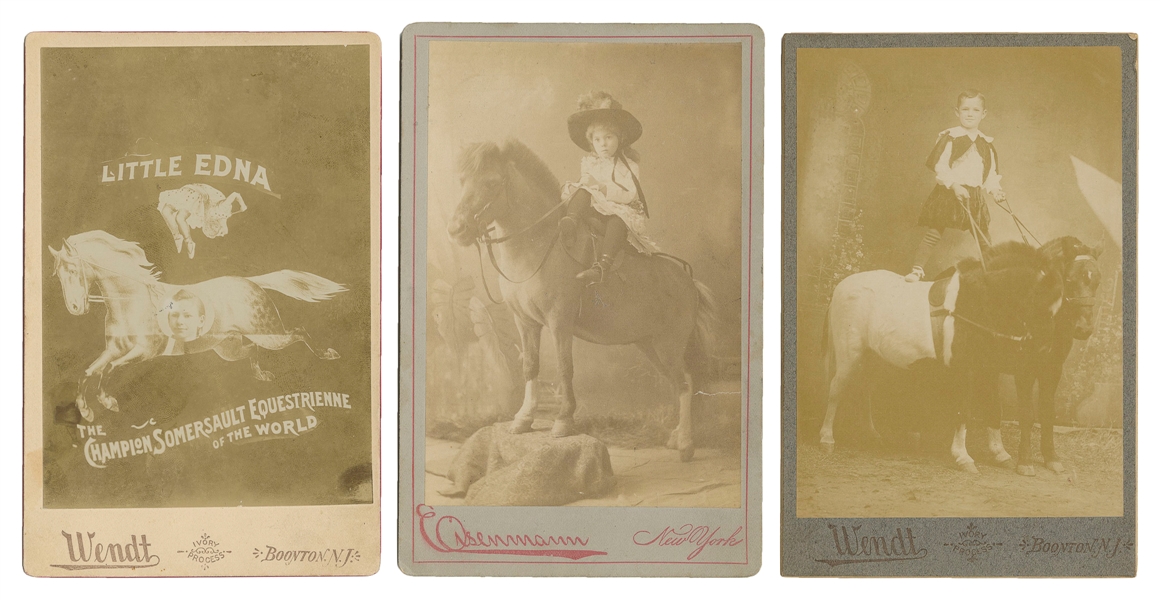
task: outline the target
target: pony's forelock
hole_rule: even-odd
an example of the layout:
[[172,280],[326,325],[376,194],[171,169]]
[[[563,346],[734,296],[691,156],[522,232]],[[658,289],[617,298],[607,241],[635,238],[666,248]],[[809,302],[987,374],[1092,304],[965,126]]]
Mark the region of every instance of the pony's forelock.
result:
[[498,167],[500,160],[500,148],[493,142],[480,142],[465,146],[461,151],[457,160],[457,173],[461,181],[465,180],[486,169]]

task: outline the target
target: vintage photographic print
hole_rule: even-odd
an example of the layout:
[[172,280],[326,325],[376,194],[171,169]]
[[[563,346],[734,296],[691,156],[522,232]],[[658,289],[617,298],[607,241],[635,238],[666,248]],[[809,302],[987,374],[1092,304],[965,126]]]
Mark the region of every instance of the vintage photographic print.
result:
[[379,225],[380,45],[373,34],[32,34],[27,41],[25,425],[25,571],[36,576],[103,576],[367,574],[377,571],[379,560]]
[[400,567],[409,574],[742,576],[756,572],[760,563],[761,168],[762,34],[755,26],[629,26],[420,24],[404,31],[403,132],[400,448]]
[[783,406],[782,571],[784,575],[1133,576],[1136,568],[1135,395],[1136,39],[1128,34],[1052,35],[791,35],[784,37],[785,222],[783,304],[787,335]]

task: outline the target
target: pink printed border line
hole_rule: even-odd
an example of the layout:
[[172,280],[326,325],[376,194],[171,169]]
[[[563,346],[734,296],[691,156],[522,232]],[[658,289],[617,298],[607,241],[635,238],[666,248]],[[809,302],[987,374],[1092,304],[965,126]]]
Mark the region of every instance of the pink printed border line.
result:
[[[749,45],[748,110],[749,120],[748,143],[748,193],[746,198],[749,221],[746,254],[747,296],[748,302],[743,331],[746,353],[746,372],[748,376],[752,348],[750,333],[752,305],[752,251],[753,139],[753,78],[754,46],[752,34],[738,35],[603,35],[599,36],[531,35],[415,35],[413,40],[412,141],[412,160],[411,319],[411,506],[415,508],[411,513],[411,562],[415,564],[614,564],[749,565],[748,507],[749,487],[749,451],[750,377],[743,378],[743,393],[746,405],[744,435],[744,488],[743,501],[745,545],[745,561],[715,562],[689,561],[581,561],[582,556],[573,556],[570,551],[563,550],[564,554],[556,554],[550,551],[532,551],[538,556],[558,556],[567,560],[512,560],[508,561],[468,560],[416,560],[415,539],[421,536],[435,551],[474,554],[495,552],[463,550],[453,550],[440,543],[432,541],[423,527],[422,516],[429,507],[416,502],[415,425],[416,386],[415,331],[416,305],[415,285],[417,281],[416,229],[417,225],[418,49],[419,39],[501,39],[506,40],[559,39],[728,39],[747,40]],[[588,555],[607,554],[593,552]],[[504,554],[516,554],[515,550]]]

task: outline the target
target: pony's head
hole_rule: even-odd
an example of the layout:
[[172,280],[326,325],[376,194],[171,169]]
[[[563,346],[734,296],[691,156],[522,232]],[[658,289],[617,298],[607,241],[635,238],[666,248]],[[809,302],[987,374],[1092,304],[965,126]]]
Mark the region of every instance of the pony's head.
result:
[[499,147],[494,142],[484,142],[470,145],[463,149],[458,159],[458,175],[463,191],[448,228],[448,233],[454,242],[464,246],[469,245],[482,234],[487,225],[510,209],[509,188],[511,165],[505,160]]
[[1089,339],[1094,330],[1094,321],[1093,312],[1096,301],[1096,294],[1101,281],[1101,272],[1097,261],[1103,249],[1086,246],[1074,237],[1064,237],[1050,242],[1041,249],[1053,259],[1059,261],[1064,274],[1062,315],[1067,317],[1066,323],[1074,322],[1073,338],[1083,341]]
[[50,252],[54,258],[54,273],[60,282],[66,306],[71,315],[82,315],[87,313],[89,309],[89,293],[90,275],[88,267],[75,248],[66,238],[60,250],[49,247]]
[[465,147],[459,155],[457,169],[463,192],[448,227],[448,234],[456,243],[467,246],[480,237],[492,222],[504,223],[519,218],[524,209],[539,209],[544,203],[544,199],[556,199],[559,194],[559,183],[539,158],[520,142],[511,139],[501,147],[492,142],[475,143]]

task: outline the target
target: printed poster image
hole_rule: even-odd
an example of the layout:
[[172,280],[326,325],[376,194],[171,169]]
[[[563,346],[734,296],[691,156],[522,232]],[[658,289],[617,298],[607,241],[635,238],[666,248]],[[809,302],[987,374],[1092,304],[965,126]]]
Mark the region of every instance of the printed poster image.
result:
[[[30,329],[29,426],[42,441],[42,459],[26,467],[39,475],[42,493],[28,502],[44,509],[232,507],[375,505],[378,391],[376,357],[378,282],[377,124],[370,75],[378,47],[368,43],[292,45],[235,36],[236,45],[188,45],[190,38],[157,36],[152,45],[65,44],[28,50],[39,53],[39,196],[28,199],[39,221],[29,218],[29,311],[39,312],[38,327]],[[265,546],[256,540],[233,548],[222,562],[250,560]],[[147,536],[155,548],[163,541],[161,532]],[[220,542],[226,530],[203,532]],[[181,556],[159,553],[162,565]],[[377,561],[377,543],[363,551]],[[53,545],[64,548],[57,525]]]

